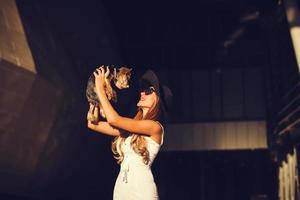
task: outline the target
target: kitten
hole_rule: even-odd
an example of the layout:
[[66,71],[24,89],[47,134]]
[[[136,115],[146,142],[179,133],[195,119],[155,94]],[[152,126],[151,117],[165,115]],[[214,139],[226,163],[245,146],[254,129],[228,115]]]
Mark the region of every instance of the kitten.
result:
[[[112,88],[111,83],[112,80],[118,89],[122,89],[129,88],[129,84],[128,82],[131,76],[131,68],[123,67],[119,67],[121,68],[116,69],[115,67],[113,71],[107,70],[105,76],[106,74],[105,84],[104,89],[105,87],[105,92],[109,100],[111,100],[115,102],[117,102],[117,95],[116,91]],[[95,78],[93,74],[89,77],[86,92],[87,101],[96,106],[99,106],[100,115],[104,118],[106,118],[101,104],[95,91]],[[95,119],[94,122],[99,120]]]

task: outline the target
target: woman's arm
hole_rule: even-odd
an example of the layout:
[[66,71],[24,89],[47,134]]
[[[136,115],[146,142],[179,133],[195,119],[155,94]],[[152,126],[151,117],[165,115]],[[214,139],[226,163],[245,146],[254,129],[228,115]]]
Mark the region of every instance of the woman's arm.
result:
[[160,135],[161,131],[161,128],[159,124],[152,120],[137,120],[125,117],[120,116],[115,110],[112,106],[107,97],[104,90],[104,79],[105,77],[103,68],[99,68],[102,70],[97,69],[99,75],[95,74],[94,72],[95,78],[96,92],[98,96],[105,114],[108,123],[113,126],[120,129],[137,134],[152,135]]
[[107,122],[111,125],[120,129],[122,129],[126,131],[138,134],[153,135],[157,135],[157,134],[161,133],[161,128],[159,124],[152,120],[137,120],[125,117],[120,116],[115,110],[112,106],[107,97],[104,91],[105,90],[99,90],[97,93],[99,94],[99,98],[103,109],[107,119]]
[[[87,118],[88,118],[88,123],[87,124],[88,128],[97,132],[112,136],[119,136],[120,134],[120,130],[117,130],[119,129],[113,127],[106,122],[98,120],[99,118],[99,114],[98,107],[93,106],[95,105],[90,104],[90,108],[88,112]],[[98,122],[93,122],[90,120],[89,119],[93,119],[92,118],[96,119],[97,121]],[[93,117],[90,116],[92,115]]]
[[97,132],[100,133],[112,136],[119,136],[121,134],[119,130],[118,129],[113,127],[106,122],[100,121],[96,124],[95,124],[90,121],[88,121],[88,128]]

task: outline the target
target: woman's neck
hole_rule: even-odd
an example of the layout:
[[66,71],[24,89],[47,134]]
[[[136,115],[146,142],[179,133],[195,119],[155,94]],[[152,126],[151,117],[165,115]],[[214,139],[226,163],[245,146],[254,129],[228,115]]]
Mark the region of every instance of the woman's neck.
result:
[[142,109],[143,119],[149,110],[149,108],[142,108]]

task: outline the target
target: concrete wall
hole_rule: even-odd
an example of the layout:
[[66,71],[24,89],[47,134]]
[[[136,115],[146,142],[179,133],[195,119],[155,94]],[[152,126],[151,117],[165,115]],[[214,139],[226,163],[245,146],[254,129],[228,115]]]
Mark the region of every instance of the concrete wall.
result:
[[23,25],[20,18],[15,1],[7,0],[1,0],[0,3],[0,58],[5,60],[29,71],[33,73],[36,73],[35,65],[33,61],[32,55],[28,44]]

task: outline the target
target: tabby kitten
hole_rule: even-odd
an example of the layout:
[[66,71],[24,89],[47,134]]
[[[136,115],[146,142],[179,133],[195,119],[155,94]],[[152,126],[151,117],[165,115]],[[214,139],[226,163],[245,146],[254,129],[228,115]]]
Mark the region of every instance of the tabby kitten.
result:
[[[109,100],[111,100],[115,102],[117,102],[117,95],[116,91],[112,88],[111,83],[112,80],[113,82],[118,89],[122,89],[129,88],[129,84],[128,82],[131,76],[131,68],[123,67],[118,68],[118,69],[114,67],[112,72],[108,69],[105,73],[105,84],[104,89],[105,87],[105,92]],[[104,118],[106,118],[103,110],[102,105],[101,105],[95,90],[95,78],[93,74],[93,72],[91,76],[90,76],[87,84],[86,95],[88,102],[96,106],[99,106],[100,115]],[[99,119],[94,118],[90,120],[94,121],[92,122],[98,122]]]

